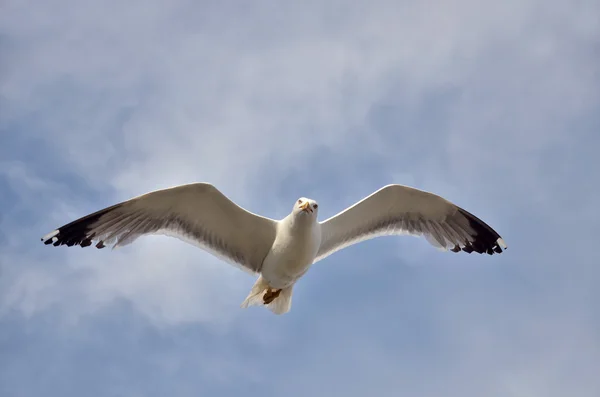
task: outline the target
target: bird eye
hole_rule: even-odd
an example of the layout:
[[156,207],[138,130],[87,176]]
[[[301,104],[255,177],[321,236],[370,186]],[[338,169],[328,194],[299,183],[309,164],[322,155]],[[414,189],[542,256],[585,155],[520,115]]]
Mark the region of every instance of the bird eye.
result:
[[298,204],[301,204],[302,202],[302,201],[300,198],[298,201]]
[[318,204],[314,204],[313,207],[315,209],[319,208],[318,207]]

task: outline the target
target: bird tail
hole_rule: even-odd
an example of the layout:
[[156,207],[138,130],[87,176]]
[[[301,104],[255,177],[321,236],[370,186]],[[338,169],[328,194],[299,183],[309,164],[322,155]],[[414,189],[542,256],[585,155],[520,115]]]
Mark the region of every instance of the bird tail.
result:
[[279,294],[271,303],[265,304],[263,301],[264,294],[271,288],[263,277],[260,275],[252,288],[249,294],[240,306],[243,308],[247,308],[251,306],[265,306],[274,313],[279,315],[286,313],[291,309],[293,285],[290,286],[283,289]]

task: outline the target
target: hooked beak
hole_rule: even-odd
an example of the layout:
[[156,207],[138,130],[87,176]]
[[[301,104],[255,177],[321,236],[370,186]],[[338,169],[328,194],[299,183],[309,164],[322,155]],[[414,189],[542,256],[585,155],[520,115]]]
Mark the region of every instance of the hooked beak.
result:
[[299,208],[306,212],[313,212],[312,208],[310,207],[310,203],[307,201],[305,202],[299,206]]

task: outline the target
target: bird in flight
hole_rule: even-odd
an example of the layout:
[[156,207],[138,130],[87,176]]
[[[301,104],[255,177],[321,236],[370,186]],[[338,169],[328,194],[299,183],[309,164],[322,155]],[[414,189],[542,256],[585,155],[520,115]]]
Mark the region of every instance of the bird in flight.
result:
[[240,307],[264,305],[275,314],[284,314],[290,310],[294,285],[312,265],[339,250],[362,241],[385,235],[405,235],[422,236],[438,248],[455,252],[499,254],[508,247],[499,234],[479,218],[438,195],[403,185],[387,185],[335,215],[321,222],[317,220],[319,205],[315,200],[303,197],[295,202],[289,215],[279,221],[252,213],[233,202],[210,183],[192,183],[151,192],[100,210],[69,223],[45,235],[41,240],[46,244],[88,247],[95,243],[95,248],[103,248],[110,245],[115,248],[129,244],[142,235],[151,234],[169,235],[198,246],[216,256],[258,277],[250,292]]

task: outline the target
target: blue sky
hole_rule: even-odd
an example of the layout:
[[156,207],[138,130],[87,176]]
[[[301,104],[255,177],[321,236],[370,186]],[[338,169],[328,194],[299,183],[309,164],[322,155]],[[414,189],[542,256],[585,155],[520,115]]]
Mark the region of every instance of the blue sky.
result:
[[[182,0],[117,2],[6,0],[0,13],[0,258],[0,396],[136,396],[261,395],[432,396],[551,397],[600,395],[600,302],[597,239],[600,192],[597,181],[600,116],[600,6],[595,0],[568,2],[532,0],[496,2],[463,0],[338,2],[195,2]],[[152,190],[195,181],[209,181],[245,208],[277,219],[285,216],[298,196],[318,199],[323,220],[388,183],[406,184],[441,194],[487,221],[504,237],[510,249],[495,257],[437,252],[425,240],[407,237],[380,238],[345,249],[318,263],[295,288],[292,312],[278,317],[261,308],[239,309],[255,279],[192,246],[168,237],[150,236],[117,251],[43,246],[38,238],[62,224],[93,211]]]

